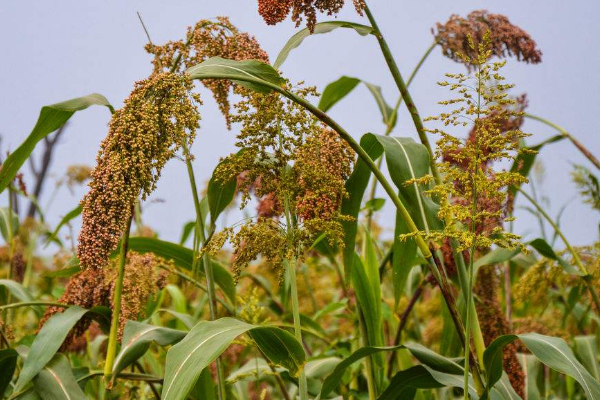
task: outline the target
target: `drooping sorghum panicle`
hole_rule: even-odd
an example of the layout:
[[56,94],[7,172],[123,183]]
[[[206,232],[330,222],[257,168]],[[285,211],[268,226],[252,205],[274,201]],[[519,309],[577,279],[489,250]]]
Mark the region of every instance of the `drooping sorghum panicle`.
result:
[[[469,68],[474,67],[464,56],[473,60],[477,59],[477,46],[481,43],[486,32],[490,32],[491,51],[489,56],[503,57],[515,56],[518,60],[534,64],[540,63],[542,54],[529,34],[522,29],[510,23],[507,17],[503,15],[489,13],[485,10],[478,10],[472,12],[465,18],[453,14],[445,24],[437,23],[435,37],[442,47],[443,54],[454,61],[463,62]],[[470,45],[469,40],[475,41],[475,49]]]
[[[274,25],[284,20],[291,13],[291,19],[295,22],[297,27],[302,23],[303,18],[306,18],[306,23],[309,30],[313,32],[317,20],[316,16],[318,12],[325,13],[330,16],[338,13],[344,5],[345,0],[258,0],[258,11],[268,25]],[[364,0],[352,0],[356,10],[361,16],[365,7]]]
[[589,204],[594,210],[600,211],[600,185],[597,178],[586,167],[579,165],[574,165],[574,168],[571,174],[573,181],[576,185],[582,198],[584,203]]
[[[163,287],[165,283],[165,277],[162,272],[158,272],[156,267],[159,262],[166,263],[152,254],[138,254],[130,251],[125,268],[124,282],[118,336],[121,339],[126,320],[136,320],[142,315],[149,297]],[[63,304],[74,305],[89,309],[96,306],[107,306],[114,308],[113,302],[114,298],[113,293],[117,276],[116,264],[119,260],[115,259],[110,262],[110,268],[98,269],[88,268],[72,276],[66,286],[65,291],[58,301]],[[72,330],[63,344],[63,349],[68,349],[72,342],[86,331],[90,325],[91,319],[84,317]],[[52,315],[65,311],[62,307],[53,306],[48,308],[40,323],[40,328]]]
[[[59,303],[78,306],[89,309],[95,306],[107,305],[109,292],[106,277],[106,271],[102,269],[89,268],[80,272],[70,278],[63,294],[58,300]],[[81,336],[88,328],[91,322],[90,318],[84,316],[75,326],[68,335],[62,345],[61,349],[66,350],[76,338]],[[65,309],[62,307],[50,306],[46,311],[39,324],[40,328],[45,324],[50,317],[58,313],[62,313]]]
[[11,262],[12,279],[18,282],[22,282],[25,274],[26,264],[22,251],[18,250],[13,254]]
[[[479,268],[477,279],[474,288],[474,292],[477,297],[476,309],[484,340],[486,346],[488,346],[499,336],[511,333],[508,322],[500,305],[498,290],[500,284],[499,273],[495,265],[490,265]],[[517,355],[517,346],[514,342],[504,347],[503,354],[503,366],[513,387],[519,396],[524,398],[525,386],[525,376]]]
[[[215,174],[217,180],[226,181],[236,178],[242,198],[241,207],[245,207],[252,195],[259,200],[258,218],[243,225],[236,234],[233,229],[218,236],[208,246],[213,253],[228,239],[232,241],[234,248],[234,266],[237,273],[261,254],[276,267],[280,267],[283,259],[298,255],[299,248],[321,233],[326,232],[331,240],[338,239],[343,233],[340,221],[343,217],[339,212],[341,201],[345,195],[344,183],[349,174],[354,155],[348,146],[338,138],[335,132],[327,129],[311,114],[294,102],[275,93],[267,94],[259,93],[239,87],[235,90],[243,98],[235,106],[236,111],[231,120],[242,125],[235,144],[243,150],[226,158],[219,165]],[[314,88],[294,88],[287,82],[287,88],[303,98],[316,95]],[[286,225],[279,226],[279,220],[285,220]],[[278,243],[282,248],[273,247],[272,243]],[[286,210],[290,213],[283,218]]]
[[164,165],[185,144],[190,145],[199,126],[200,117],[196,105],[199,101],[199,96],[190,92],[192,84],[186,77],[170,73],[161,73],[136,83],[133,91],[122,109],[116,111],[111,121],[108,136],[103,140],[97,159],[97,164],[92,173],[92,180],[89,184],[90,189],[82,201],[83,224],[79,237],[79,245],[77,251],[81,264],[85,268],[100,268],[106,265],[110,253],[114,251],[131,215],[131,208],[140,196],[143,200],[153,191]]
[[229,238],[233,246],[233,260],[231,265],[237,283],[237,280],[243,270],[260,255],[267,260],[273,269],[281,273],[283,270],[283,260],[291,258],[290,253],[291,249],[288,249],[286,236],[277,222],[271,219],[260,218],[256,221],[253,221],[242,225],[238,232]]
[[343,231],[340,221],[340,209],[343,198],[347,195],[345,183],[351,172],[351,167],[354,160],[354,152],[335,132],[329,129],[323,129],[308,136],[306,140],[297,150],[293,168],[296,172],[298,188],[298,192],[295,196],[295,211],[304,227],[312,234],[327,233],[331,244],[335,240],[343,237]]
[[[146,50],[155,56],[153,61],[155,72],[168,71],[172,68],[177,56],[181,55],[180,62],[175,68],[179,71],[194,66],[212,57],[219,57],[239,61],[254,59],[268,63],[269,59],[267,54],[260,46],[257,40],[248,34],[240,31],[231,23],[227,17],[217,17],[216,20],[201,20],[193,27],[188,28],[186,41],[171,41],[162,46],[157,46],[150,44],[146,45]],[[211,91],[221,111],[225,117],[228,128],[230,127],[230,107],[229,96],[233,83],[228,80],[202,80],[203,85]]]
[[[123,283],[123,287],[119,323],[118,338],[121,339],[125,325],[128,320],[138,320],[138,318],[144,316],[145,307],[149,298],[165,286],[165,280],[162,272],[158,272],[157,265],[160,262],[166,262],[149,253],[145,254],[139,254],[131,252],[128,254]],[[116,267],[109,278],[110,303],[113,310],[114,308],[114,292],[116,280]]]
[[[427,192],[431,195],[451,200],[442,203],[438,216],[443,220],[454,219],[466,229],[457,229],[452,224],[441,231],[432,232],[428,235],[433,239],[453,238],[459,243],[458,251],[473,247],[484,249],[496,244],[506,247],[519,246],[519,236],[502,230],[502,223],[506,221],[505,212],[509,187],[527,182],[525,177],[517,173],[504,170],[494,170],[494,162],[515,160],[519,153],[527,151],[519,148],[519,139],[529,136],[518,129],[506,131],[502,129],[511,118],[517,118],[522,114],[514,110],[515,101],[508,96],[507,91],[514,86],[502,83],[504,78],[498,73],[506,61],[489,63],[491,39],[488,31],[479,44],[477,60],[464,56],[476,71],[474,76],[462,74],[445,74],[451,81],[440,82],[441,86],[448,87],[457,94],[456,98],[440,102],[440,104],[455,107],[450,111],[425,120],[438,121],[442,127],[427,130],[441,137],[437,142],[436,158],[440,159],[439,169],[444,181]],[[447,131],[448,127],[455,130],[467,127],[472,120],[473,128],[470,138],[462,139]],[[474,52],[475,42],[469,41]]]
[[[307,136],[322,130],[322,125],[316,118],[294,102],[275,93],[265,94],[252,91],[238,86],[235,92],[243,97],[235,106],[236,111],[232,118],[232,122],[241,124],[241,129],[235,145],[244,150],[237,154],[229,156],[221,163],[216,172],[217,179],[224,181],[243,175],[243,179],[238,179],[238,189],[242,194],[242,207],[244,207],[252,194],[259,198],[271,194],[275,195],[277,199],[291,198],[298,185],[292,172],[285,172],[295,159],[295,151],[302,146]],[[296,94],[304,98],[316,95],[315,88],[309,87],[295,90]],[[287,89],[292,90],[292,85],[287,82]]]

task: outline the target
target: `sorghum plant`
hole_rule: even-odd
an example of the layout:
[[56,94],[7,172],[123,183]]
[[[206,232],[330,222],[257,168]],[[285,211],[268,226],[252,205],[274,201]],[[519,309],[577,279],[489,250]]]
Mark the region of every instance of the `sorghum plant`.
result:
[[[256,9],[269,26],[289,18],[306,28],[288,41],[274,63],[254,37],[236,28],[226,16],[197,22],[183,37],[160,45],[150,42],[144,47],[151,56],[152,70],[137,83],[121,109],[115,111],[105,97],[95,94],[44,107],[28,140],[5,159],[0,169],[0,191],[8,200],[8,207],[0,209],[0,230],[6,244],[0,248],[0,397],[11,399],[302,399],[563,399],[600,399],[598,349],[600,254],[598,240],[574,247],[527,180],[544,146],[567,138],[585,157],[574,165],[573,179],[584,202],[598,211],[600,187],[592,167],[600,167],[594,154],[566,130],[545,119],[526,113],[527,95],[514,97],[500,70],[511,59],[533,64],[541,63],[541,52],[529,34],[504,16],[480,10],[463,17],[454,15],[433,30],[434,40],[406,81],[365,0],[351,2],[365,24],[344,21],[317,23],[317,14],[336,15],[347,2],[340,0],[259,0]],[[294,85],[278,71],[287,56],[310,33],[326,33],[336,28],[351,28],[377,42],[399,93],[392,108],[374,84],[367,84],[383,115],[383,135],[366,134],[359,140],[327,113],[361,81],[344,76],[321,91],[302,82]],[[38,142],[45,138],[44,160],[50,156],[69,117],[93,104],[107,107],[113,115],[93,168],[77,164],[58,174],[54,195],[89,181],[89,192],[54,228],[48,225],[38,198],[46,173],[31,162],[35,189],[27,190],[28,173],[23,166]],[[196,213],[183,227],[179,243],[165,241],[147,222],[149,195],[156,189],[163,167],[170,161],[183,163]],[[192,145],[208,133],[198,134],[203,89],[209,89],[236,141],[237,152],[223,155],[205,188],[196,180]],[[443,55],[463,65],[467,72],[447,74],[441,86],[449,89],[454,98],[440,102],[450,110],[424,120],[408,88],[414,77],[438,45]],[[532,240],[513,231],[514,213],[523,207],[536,216],[541,236]],[[520,128],[528,118],[555,128],[559,135],[532,147],[527,143],[538,134],[524,134]],[[393,136],[400,109],[405,105],[414,124],[416,138]],[[389,200],[396,212],[394,235],[389,239],[380,209]],[[244,217],[222,223],[237,203]],[[18,203],[28,200],[34,212],[23,218]],[[74,218],[83,217],[78,234]],[[386,198],[376,197],[380,185]]]

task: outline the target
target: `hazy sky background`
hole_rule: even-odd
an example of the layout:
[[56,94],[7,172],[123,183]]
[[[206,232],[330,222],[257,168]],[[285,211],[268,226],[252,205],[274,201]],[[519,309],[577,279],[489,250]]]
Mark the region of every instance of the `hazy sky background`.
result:
[[[109,0],[99,1],[63,0],[1,0],[0,5],[0,41],[4,56],[0,68],[0,104],[2,152],[16,148],[30,132],[42,106],[95,92],[103,94],[117,108],[132,90],[134,81],[146,78],[151,70],[150,57],[143,48],[147,40],[135,13],[141,12],[155,44],[184,37],[187,27],[198,20],[226,15],[242,30],[254,34],[273,61],[289,37],[297,31],[291,22],[267,27],[258,14],[256,0]],[[516,84],[515,94],[527,92],[530,102],[529,112],[545,117],[569,130],[595,153],[600,154],[598,123],[600,83],[598,42],[600,30],[597,20],[600,4],[597,0],[560,1],[556,0],[451,1],[445,0],[369,0],[371,7],[406,78],[433,39],[430,30],[437,21],[445,22],[452,13],[464,15],[477,8],[507,15],[511,21],[531,34],[543,52],[543,64],[527,65],[510,59],[504,73],[508,81]],[[348,29],[311,38],[293,52],[282,68],[284,75],[294,81],[303,80],[321,90],[342,75],[355,76],[381,86],[388,103],[395,103],[397,92],[374,37],[361,37]],[[545,172],[540,192],[553,199],[546,209],[553,215],[568,202],[561,224],[574,244],[590,244],[598,239],[598,216],[579,200],[569,175],[573,163],[589,164],[568,142],[563,142],[546,147],[540,156]],[[63,136],[51,168],[52,175],[42,196],[42,205],[47,203],[55,181],[73,164],[93,165],[100,141],[106,136],[109,111],[102,107],[94,107],[75,114]],[[164,199],[146,206],[145,221],[166,240],[178,240],[183,223],[193,218],[194,213],[184,164],[174,159],[165,169],[157,190],[149,200]],[[219,158],[232,152],[236,129],[229,132],[209,92],[203,89],[202,126],[193,148],[197,178],[203,182],[209,178]],[[429,58],[410,88],[422,116],[437,114],[436,102],[448,97],[447,90],[435,86],[445,72],[463,72],[463,67],[444,58],[438,47]],[[362,86],[331,111],[331,115],[358,139],[365,132],[383,133],[380,115],[368,91]],[[48,213],[49,224],[54,225],[81,200],[85,187],[72,194],[63,187]],[[515,230],[530,239],[539,236],[537,222],[524,212],[519,212]],[[555,134],[552,129],[533,121],[526,121],[523,130],[533,134],[528,143],[535,144]],[[404,108],[394,135],[416,137],[414,126]],[[348,4],[338,19],[367,23]],[[379,218],[390,229],[394,212],[388,207]],[[7,194],[1,194],[0,204],[7,204]],[[234,222],[240,215],[228,215],[228,222]],[[25,177],[30,176],[28,168],[24,168]],[[321,21],[332,19],[322,15]]]

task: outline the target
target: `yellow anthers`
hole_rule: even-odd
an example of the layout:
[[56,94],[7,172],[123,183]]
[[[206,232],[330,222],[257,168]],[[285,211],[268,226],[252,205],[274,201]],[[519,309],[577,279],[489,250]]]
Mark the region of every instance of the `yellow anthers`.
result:
[[262,325],[268,323],[270,319],[266,314],[265,308],[260,305],[259,288],[254,285],[247,296],[237,296],[238,302],[241,307],[238,316],[240,319],[251,324],[258,325]]
[[439,103],[448,106],[461,105],[428,120],[437,121],[443,126],[461,127],[472,121],[473,127],[466,140],[442,129],[429,129],[438,136],[436,157],[440,159],[439,170],[444,181],[427,192],[430,196],[450,199],[450,202],[442,202],[438,216],[445,221],[452,218],[464,229],[458,230],[451,225],[447,226],[442,234],[431,232],[430,239],[451,238],[458,242],[459,251],[471,248],[488,248],[495,244],[505,247],[519,246],[519,236],[502,231],[502,224],[506,217],[508,187],[524,183],[528,180],[520,174],[508,171],[494,171],[493,166],[495,162],[514,160],[519,153],[519,140],[527,136],[518,129],[523,114],[514,100],[507,97],[506,91],[513,85],[496,84],[503,79],[497,71],[506,63],[488,63],[489,55],[490,37],[488,32],[476,43],[469,38],[469,46],[478,52],[468,59],[474,70],[474,75],[446,74],[450,81],[447,86],[461,96]]
[[160,73],[138,82],[123,108],[116,111],[111,119],[108,136],[103,140],[97,159],[97,164],[91,174],[90,190],[82,200],[83,225],[79,237],[78,256],[83,268],[101,268],[105,266],[111,252],[115,250],[130,217],[134,203],[140,198],[145,199],[155,188],[163,167],[177,152],[184,144],[191,145],[199,125],[200,116],[197,109],[198,96],[191,93],[192,82],[182,76],[170,73]]

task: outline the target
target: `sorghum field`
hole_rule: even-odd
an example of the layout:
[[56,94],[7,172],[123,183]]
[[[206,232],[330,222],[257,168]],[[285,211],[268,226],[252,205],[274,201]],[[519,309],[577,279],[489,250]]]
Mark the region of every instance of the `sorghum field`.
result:
[[[548,116],[530,114],[528,97],[512,84],[507,70],[544,62],[542,52],[525,26],[516,26],[508,16],[480,9],[431,24],[431,43],[413,68],[389,50],[397,35],[384,35],[368,5],[376,0],[247,0],[236,6],[261,17],[266,26],[292,20],[296,27],[277,54],[268,54],[253,35],[238,28],[228,16],[198,16],[197,23],[165,43],[152,42],[152,29],[138,13],[140,34],[145,36],[148,63],[118,109],[98,92],[42,106],[27,138],[18,146],[2,148],[0,172],[0,314],[0,398],[8,399],[309,400],[581,399],[600,400],[600,246],[597,232],[584,246],[574,242],[535,185],[534,175],[542,168],[539,155],[549,146],[574,150],[569,185],[554,182],[550,192],[576,188],[571,195],[593,212],[600,212],[600,164],[589,144]],[[301,83],[286,78],[282,66],[296,49],[342,32],[354,32],[343,39],[370,43],[394,83],[392,100],[376,85],[378,77],[342,77],[317,90],[308,74]],[[53,154],[70,131],[65,126],[92,108],[107,111],[106,135],[102,142],[85,142],[98,156],[59,173],[55,191],[86,187],[84,197],[68,206],[72,210],[49,220],[42,196]],[[167,164],[180,164],[178,181],[194,206],[178,240],[169,241],[145,222],[154,211],[149,196],[164,182],[160,176]],[[194,151],[207,144],[201,118],[207,104],[216,104],[235,143],[236,152],[210,148],[221,156],[206,182],[199,177]],[[436,103],[439,115],[424,115],[410,84],[436,52],[451,60],[453,69],[428,80],[445,95]],[[344,99],[366,87],[361,104],[379,111],[369,134],[333,119],[331,110],[345,107]],[[546,136],[520,130],[528,120],[555,133]],[[515,229],[517,210],[533,221],[524,234]],[[343,6],[358,22],[348,22],[337,16]],[[174,223],[168,213],[160,216],[165,225]],[[410,129],[397,129],[401,117]]]

